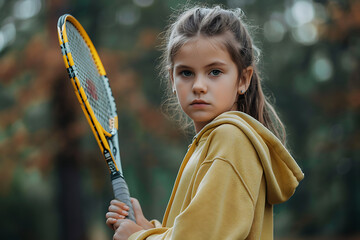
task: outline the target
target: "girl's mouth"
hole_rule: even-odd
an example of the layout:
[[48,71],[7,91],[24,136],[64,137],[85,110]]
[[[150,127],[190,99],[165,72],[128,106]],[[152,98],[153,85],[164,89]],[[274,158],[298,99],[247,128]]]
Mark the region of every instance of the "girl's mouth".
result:
[[198,104],[209,104],[203,100],[199,99],[194,99],[196,100],[192,101],[191,105]]
[[194,107],[203,107],[208,105],[210,104],[205,101],[200,99],[194,99],[196,100],[192,101],[190,105]]

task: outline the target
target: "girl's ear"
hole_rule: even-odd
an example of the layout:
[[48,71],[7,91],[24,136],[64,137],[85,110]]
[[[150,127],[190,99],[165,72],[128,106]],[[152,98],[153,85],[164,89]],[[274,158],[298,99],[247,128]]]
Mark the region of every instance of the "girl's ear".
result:
[[248,66],[247,68],[243,69],[240,79],[238,90],[238,94],[244,94],[247,90],[250,84],[252,78],[253,72],[254,70],[252,66]]
[[175,85],[173,75],[173,70],[171,69],[169,69],[169,77],[171,82],[172,90],[173,92],[175,89]]

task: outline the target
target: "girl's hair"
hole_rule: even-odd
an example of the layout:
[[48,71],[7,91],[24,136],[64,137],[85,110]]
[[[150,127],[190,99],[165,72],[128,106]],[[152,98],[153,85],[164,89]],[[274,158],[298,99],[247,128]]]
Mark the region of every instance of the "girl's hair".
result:
[[162,59],[162,71],[167,89],[167,97],[164,103],[165,109],[168,114],[181,121],[187,128],[189,125],[189,120],[182,111],[178,111],[180,107],[172,91],[171,81],[169,81],[169,70],[173,68],[173,60],[180,48],[190,40],[199,36],[207,37],[224,36],[224,45],[238,68],[239,75],[244,69],[251,65],[254,69],[251,81],[245,94],[239,96],[237,101],[238,105],[238,110],[248,114],[259,121],[285,143],[286,136],[284,127],[282,123],[271,104],[267,100],[262,90],[261,84],[261,80],[257,66],[259,54],[259,50],[253,43],[253,41],[242,18],[244,14],[240,9],[234,10],[227,10],[217,6],[213,8],[195,7],[184,12],[178,17],[174,23],[169,26],[166,32]]

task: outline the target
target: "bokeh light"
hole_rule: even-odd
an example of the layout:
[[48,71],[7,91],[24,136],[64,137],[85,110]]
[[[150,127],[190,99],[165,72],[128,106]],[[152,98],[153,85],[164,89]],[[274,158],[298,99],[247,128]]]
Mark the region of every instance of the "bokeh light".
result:
[[0,31],[0,53],[5,46],[5,38],[3,32]]
[[294,1],[292,5],[286,7],[284,14],[284,20],[291,29],[291,34],[294,40],[299,43],[305,45],[310,45],[315,44],[318,40],[318,32],[317,25],[313,22],[317,21],[318,15],[316,11],[318,9],[320,18],[324,18],[324,14],[319,4],[315,4],[311,1],[305,0],[301,0],[297,1]]
[[269,40],[271,42],[278,42],[282,41],[286,32],[286,28],[282,22],[278,20],[274,19],[271,19],[265,23],[264,26],[264,35],[268,41]]
[[320,55],[317,56],[316,55],[312,66],[312,71],[314,75],[318,81],[326,81],[330,79],[332,77],[333,73],[333,67],[331,62],[328,57]]
[[310,23],[306,23],[292,30],[292,35],[295,41],[305,45],[310,45],[316,43],[317,39],[318,41],[318,36],[317,29],[314,24]]
[[315,14],[314,13],[314,9],[311,1],[304,1],[300,0],[302,1],[296,1],[291,8],[291,12],[294,20],[297,25],[298,26],[311,22],[313,19]]
[[138,9],[136,7],[132,6],[126,6],[124,7],[118,11],[117,15],[117,19],[119,23],[123,25],[130,26],[136,24],[140,18],[140,13]]
[[1,29],[5,37],[5,41],[6,43],[10,43],[14,41],[16,37],[16,31],[15,24],[12,22],[5,24]]
[[14,17],[23,20],[33,17],[39,13],[41,9],[41,1],[39,0],[19,0],[21,1],[17,1],[14,6]]

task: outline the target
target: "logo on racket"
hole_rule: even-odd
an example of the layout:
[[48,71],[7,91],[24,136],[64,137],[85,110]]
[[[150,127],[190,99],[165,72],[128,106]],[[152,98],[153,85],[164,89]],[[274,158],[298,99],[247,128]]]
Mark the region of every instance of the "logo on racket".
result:
[[96,86],[92,80],[88,79],[86,81],[86,91],[94,100],[98,100],[98,98]]
[[115,118],[110,118],[109,121],[109,126],[110,130],[113,130],[115,127]]
[[104,151],[104,155],[110,171],[111,172],[111,176],[113,177],[118,175],[119,174],[115,165],[111,157],[110,152],[105,149]]
[[112,175],[118,174],[117,173],[117,171],[115,166],[113,162],[114,161],[109,161],[107,162]]

